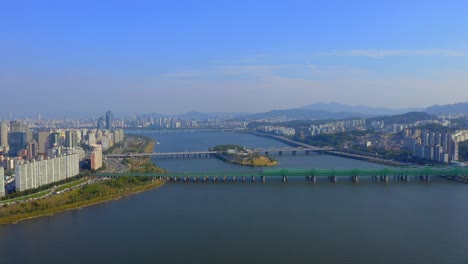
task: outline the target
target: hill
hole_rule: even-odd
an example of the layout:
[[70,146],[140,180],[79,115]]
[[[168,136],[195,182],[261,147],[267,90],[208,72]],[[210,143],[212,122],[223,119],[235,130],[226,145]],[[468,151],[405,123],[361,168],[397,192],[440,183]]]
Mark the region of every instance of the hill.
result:
[[398,124],[404,124],[413,123],[417,121],[424,120],[434,119],[436,117],[434,116],[424,112],[409,112],[404,114],[398,115],[385,116],[377,117],[370,118],[365,121],[369,123],[373,121],[384,121],[385,125],[397,123]]
[[459,113],[468,114],[468,102],[463,102],[465,103],[461,103],[442,105],[435,105],[427,108],[423,111],[432,114],[457,114]]

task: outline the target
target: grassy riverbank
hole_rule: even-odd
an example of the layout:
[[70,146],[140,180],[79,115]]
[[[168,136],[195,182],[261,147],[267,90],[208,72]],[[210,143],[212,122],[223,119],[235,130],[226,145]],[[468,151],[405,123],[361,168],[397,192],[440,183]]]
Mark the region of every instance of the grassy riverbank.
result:
[[23,220],[45,216],[92,205],[117,199],[161,186],[165,182],[162,180],[154,180],[149,177],[135,178],[137,177],[122,177],[120,178],[115,178],[87,185],[84,187],[65,193],[55,195],[49,198],[10,205],[4,205],[0,207],[0,224],[14,223]]

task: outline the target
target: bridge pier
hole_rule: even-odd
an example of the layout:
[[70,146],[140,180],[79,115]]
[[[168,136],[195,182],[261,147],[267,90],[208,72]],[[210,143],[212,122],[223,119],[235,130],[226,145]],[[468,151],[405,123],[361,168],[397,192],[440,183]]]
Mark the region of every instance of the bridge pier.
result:
[[311,179],[313,183],[316,183],[317,179],[316,180],[316,176],[312,176]]
[[233,182],[236,182],[236,176],[233,176],[232,179]]
[[226,182],[227,181],[227,177],[225,175],[223,178],[223,182]]
[[242,182],[246,182],[246,177],[244,175],[242,178]]
[[252,182],[254,183],[256,181],[255,176],[252,176],[251,179]]
[[261,176],[261,180],[263,184],[264,183],[266,182],[266,177],[265,176]]
[[292,151],[292,155],[296,156],[294,155],[296,155],[296,151]]
[[288,176],[283,176],[282,181],[284,183],[288,181]]
[[278,152],[280,157],[281,155],[282,157],[283,152],[281,151]]
[[359,183],[359,177],[357,176],[353,176],[352,179],[352,181],[357,183],[358,181]]
[[335,176],[330,176],[330,180],[335,183],[337,182],[337,177]]
[[217,176],[214,176],[213,178],[213,182],[216,182],[217,180]]
[[307,155],[311,154],[310,153],[310,151],[306,150],[305,153]]

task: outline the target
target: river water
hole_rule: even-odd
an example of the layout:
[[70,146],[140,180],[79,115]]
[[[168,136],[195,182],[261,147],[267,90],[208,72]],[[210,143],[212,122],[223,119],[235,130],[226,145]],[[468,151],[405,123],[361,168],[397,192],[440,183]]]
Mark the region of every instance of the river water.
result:
[[[417,182],[403,183],[362,182],[358,184],[347,182],[330,183],[326,182],[312,183],[298,180],[284,184],[273,180],[266,183],[169,183],[160,188],[112,202],[10,225],[0,226],[0,263],[384,263],[468,263],[468,186],[450,181]],[[281,147],[286,145],[273,140],[248,135],[229,133],[160,134],[152,132],[137,132],[158,139],[157,151],[205,150],[217,144],[239,144],[249,147]],[[324,155],[303,155],[278,157],[279,167],[298,168],[374,168],[382,165]],[[213,159],[155,160],[158,165],[171,171],[218,171],[251,169]]]

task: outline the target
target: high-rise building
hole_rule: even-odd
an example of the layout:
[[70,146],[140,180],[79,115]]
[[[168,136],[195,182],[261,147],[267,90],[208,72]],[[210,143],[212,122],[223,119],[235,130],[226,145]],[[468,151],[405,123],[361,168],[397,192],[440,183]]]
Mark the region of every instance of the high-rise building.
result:
[[97,130],[98,130],[102,131],[104,128],[104,118],[102,117],[101,116],[98,120],[97,126]]
[[38,134],[38,153],[41,154],[45,154],[47,153],[47,149],[49,145],[48,140],[49,142],[50,131],[39,131]]
[[113,114],[111,111],[107,111],[106,114],[106,129],[108,130],[112,130]]
[[73,148],[77,146],[78,143],[78,139],[77,134],[75,130],[69,130],[65,132],[65,147],[69,148]]
[[71,154],[69,155],[64,155],[54,158],[37,161],[33,160],[32,162],[19,162],[15,169],[16,191],[22,191],[37,188],[41,186],[66,179],[70,177],[73,177],[79,174],[79,154]]
[[49,148],[52,147],[56,146],[57,147],[61,146],[61,137],[60,133],[56,132],[50,133],[48,142],[49,144]]
[[91,170],[96,170],[102,167],[102,149],[101,145],[95,144],[91,146],[91,150],[92,149],[90,160],[91,166]]
[[8,143],[10,148],[10,154],[16,156],[19,151],[26,148],[27,142],[26,132],[10,132],[9,135],[8,139]]
[[5,196],[5,192],[4,177],[4,168],[2,167],[0,167],[0,197],[4,197]]
[[10,122],[10,132],[27,132],[29,129],[28,125],[26,123],[19,121],[15,120]]
[[22,132],[26,133],[26,142],[32,140],[32,132],[29,128],[29,126],[27,123],[20,121],[16,121],[16,120],[10,122],[10,133],[15,132]]
[[8,127],[7,123],[3,122],[0,122],[0,146],[4,147],[8,147]]
[[28,143],[27,151],[28,149],[27,156],[28,160],[30,160],[35,159],[38,155],[38,143],[34,140],[30,141]]

